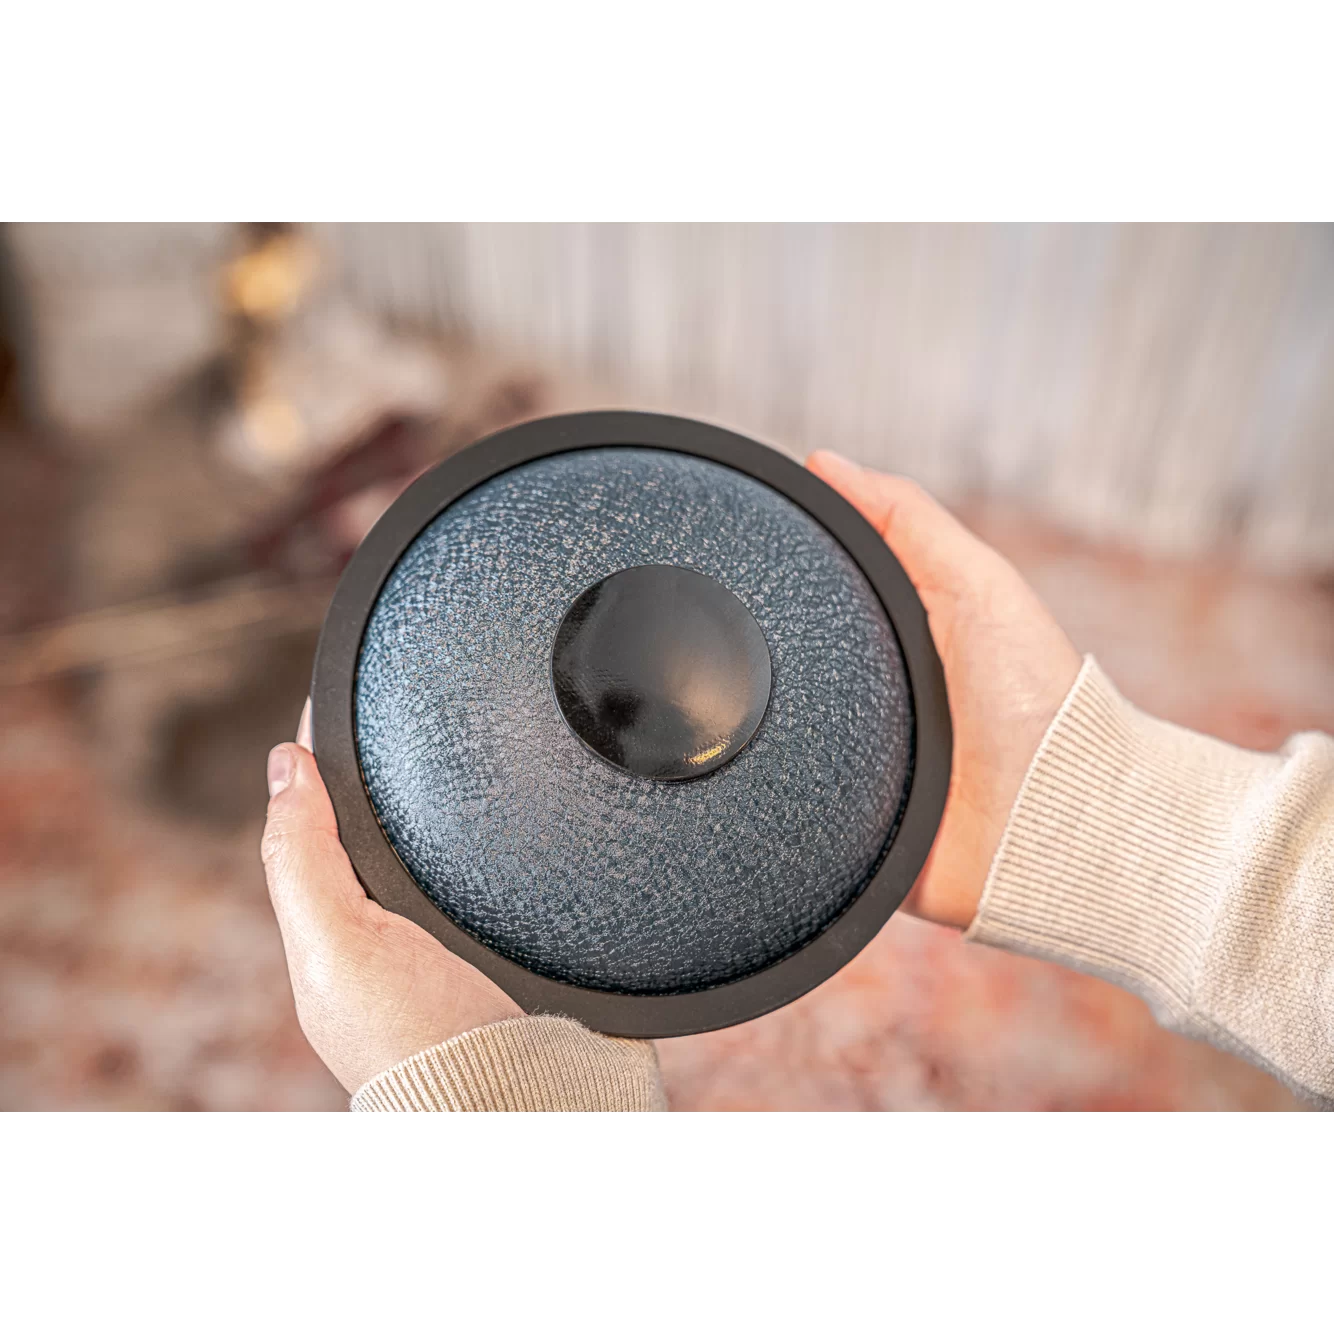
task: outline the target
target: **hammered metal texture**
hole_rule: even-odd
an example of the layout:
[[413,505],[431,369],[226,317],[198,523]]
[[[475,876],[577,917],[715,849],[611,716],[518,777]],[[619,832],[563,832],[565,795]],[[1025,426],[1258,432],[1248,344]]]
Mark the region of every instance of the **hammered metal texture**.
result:
[[[362,644],[355,696],[355,733],[365,781],[379,820],[410,874],[444,913],[490,948],[547,977],[622,994],[668,994],[704,989],[760,970],[802,947],[840,915],[876,870],[897,824],[911,770],[914,737],[911,694],[899,646],[880,602],[845,550],[804,511],[764,484],[719,464],[661,450],[627,447],[583,450],[524,464],[482,485],[448,507],[409,547],[381,591]],[[747,606],[762,629],[773,661],[769,709],[750,744],[723,768],[695,781],[665,784],[617,770],[588,751],[567,728],[553,699],[548,660],[560,620],[579,592],[616,570],[652,563],[685,565],[717,579]]]

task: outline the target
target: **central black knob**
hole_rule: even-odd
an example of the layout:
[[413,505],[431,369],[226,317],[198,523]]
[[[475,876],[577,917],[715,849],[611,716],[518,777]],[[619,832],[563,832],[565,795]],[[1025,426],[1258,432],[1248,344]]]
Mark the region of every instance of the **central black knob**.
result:
[[568,726],[588,748],[611,764],[642,777],[671,782],[702,776],[728,762],[747,744],[759,726],[770,698],[772,671],[768,648],[758,623],[740,600],[714,579],[683,566],[645,565],[622,570],[593,584],[574,600],[560,624],[552,650],[551,673],[556,700]]

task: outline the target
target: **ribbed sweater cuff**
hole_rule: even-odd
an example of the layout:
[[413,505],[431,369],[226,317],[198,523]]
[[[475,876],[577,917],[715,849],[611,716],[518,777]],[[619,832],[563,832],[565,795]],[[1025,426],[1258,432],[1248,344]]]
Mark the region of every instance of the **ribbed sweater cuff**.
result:
[[396,1111],[666,1111],[655,1049],[649,1042],[613,1038],[594,1033],[571,1019],[547,1016],[512,1019],[473,1030],[409,1058],[365,1083],[350,1100],[354,1112]]
[[1229,880],[1238,811],[1247,793],[1279,761],[1153,719],[1127,703],[1090,656],[1033,760],[995,858],[968,939],[1048,959],[1106,978],[1145,997],[1162,1023],[1190,1029],[1201,970]]

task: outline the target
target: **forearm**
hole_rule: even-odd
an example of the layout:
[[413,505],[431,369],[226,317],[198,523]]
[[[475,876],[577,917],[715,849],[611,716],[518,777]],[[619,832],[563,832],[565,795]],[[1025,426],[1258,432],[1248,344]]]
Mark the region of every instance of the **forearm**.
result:
[[1293,738],[1278,754],[1258,755],[1153,719],[1126,703],[1090,658],[1033,760],[996,856],[969,939],[1045,958],[1102,976],[1143,996],[1163,1024],[1238,1052],[1318,1101],[1334,1102],[1334,740],[1312,733]]

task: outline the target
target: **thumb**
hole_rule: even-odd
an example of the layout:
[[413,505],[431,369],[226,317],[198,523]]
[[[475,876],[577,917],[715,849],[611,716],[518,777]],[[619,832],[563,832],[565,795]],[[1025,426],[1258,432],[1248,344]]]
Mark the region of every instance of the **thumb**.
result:
[[821,450],[808,457],[806,466],[857,508],[882,537],[903,566],[911,581],[923,593],[958,593],[998,557],[915,481],[866,469],[833,452]]
[[261,850],[271,899],[284,939],[289,943],[325,938],[349,926],[368,902],[339,839],[334,811],[312,753],[297,743],[284,743],[269,753],[268,770],[270,797]]

